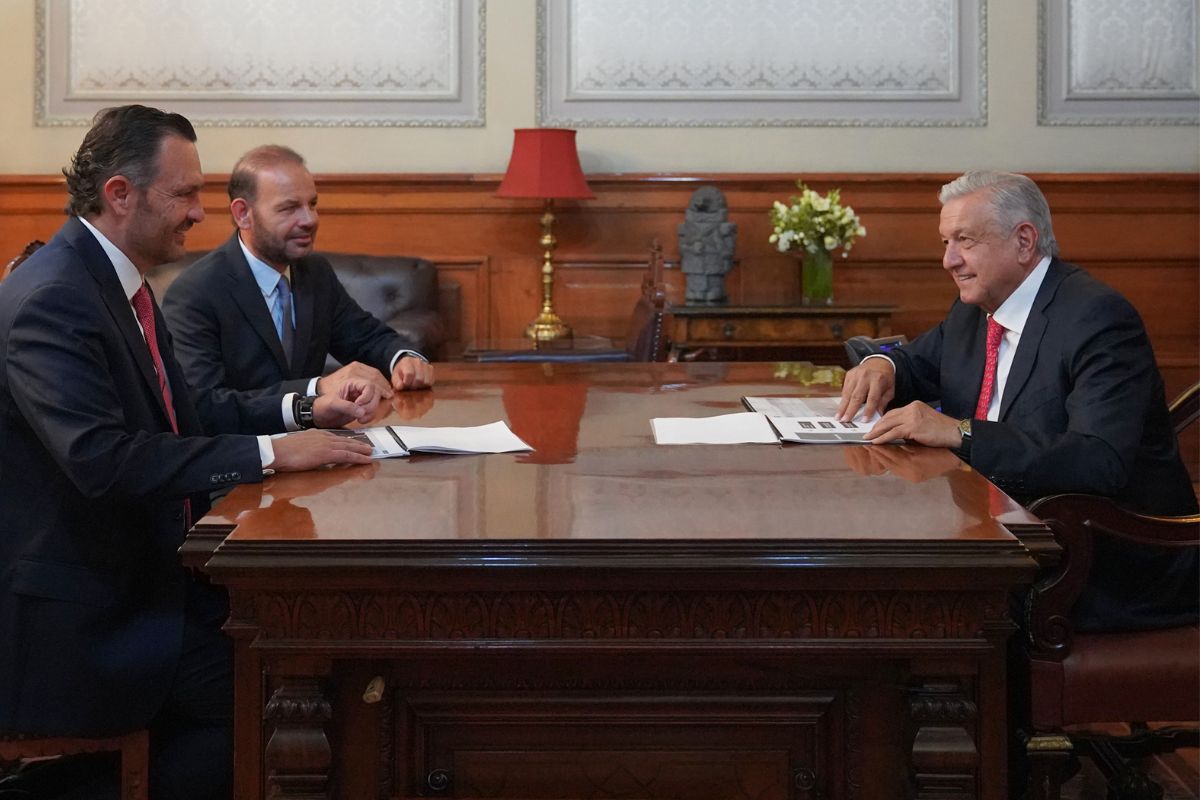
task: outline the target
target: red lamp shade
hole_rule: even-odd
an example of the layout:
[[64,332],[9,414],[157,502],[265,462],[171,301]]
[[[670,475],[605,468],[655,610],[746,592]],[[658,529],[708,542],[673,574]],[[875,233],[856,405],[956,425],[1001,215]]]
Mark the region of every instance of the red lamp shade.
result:
[[575,144],[576,131],[568,129],[539,128],[535,129],[516,129],[512,152],[506,173],[496,193],[500,197],[530,197],[548,199],[589,199],[594,197],[582,172]]

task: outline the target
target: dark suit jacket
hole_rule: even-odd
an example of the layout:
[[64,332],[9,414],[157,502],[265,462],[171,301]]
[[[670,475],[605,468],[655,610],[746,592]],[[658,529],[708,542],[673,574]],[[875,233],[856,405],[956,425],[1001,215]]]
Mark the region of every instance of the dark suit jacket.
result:
[[199,411],[189,399],[186,381],[172,355],[166,327],[158,317],[158,344],[173,392],[180,435],[172,433],[149,352],[112,265],[93,235],[74,217],[0,287],[0,607],[0,730],[68,734],[92,734],[144,727],[161,704],[179,658],[188,577],[176,553],[184,535],[183,499],[192,496],[194,514],[201,513],[208,490],[262,479],[257,441],[249,436],[200,437],[203,428],[268,432],[282,428],[279,399],[207,401]]
[[[1019,343],[1002,396],[998,421],[974,421],[969,460],[973,467],[1006,492],[1024,502],[1063,491],[1108,495],[1133,510],[1163,515],[1192,514],[1198,505],[1168,417],[1162,382],[1144,326],[1135,309],[1121,295],[1073,265],[1053,259],[1038,293]],[[958,419],[972,417],[983,379],[987,316],[982,309],[956,301],[944,322],[889,355],[897,366],[895,406],[917,400],[940,401],[943,413]],[[1100,554],[1096,582],[1107,585],[1108,600],[1087,595],[1076,611],[1104,615],[1106,627],[1137,625],[1128,615],[1173,619],[1174,610],[1194,615],[1197,597],[1196,561],[1125,549]]]
[[167,290],[163,310],[175,339],[176,354],[190,383],[198,390],[215,390],[220,394],[233,390],[258,390],[262,393],[304,392],[310,378],[323,374],[328,353],[343,363],[357,361],[372,365],[388,376],[391,357],[408,346],[396,332],[361,308],[343,289],[327,259],[315,254],[299,259],[292,267],[292,289],[296,323],[292,363],[289,369],[274,323],[235,233],[226,243],[183,271]]

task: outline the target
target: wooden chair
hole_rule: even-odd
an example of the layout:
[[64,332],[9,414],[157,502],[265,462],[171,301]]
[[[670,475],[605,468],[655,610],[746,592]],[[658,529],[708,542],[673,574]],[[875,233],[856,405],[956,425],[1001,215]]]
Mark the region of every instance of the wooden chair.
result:
[[579,349],[546,347],[522,352],[500,351],[493,353],[481,353],[476,360],[480,362],[533,362],[574,363],[666,361],[668,348],[664,332],[665,320],[666,290],[662,278],[663,259],[661,246],[656,239],[651,246],[646,273],[643,277],[640,294],[632,312],[623,348],[611,347],[599,347],[592,349]]
[[[42,737],[11,733],[0,733],[0,766],[19,763],[26,760],[104,752],[119,752],[121,757],[121,800],[148,800],[148,788],[149,737],[146,730],[106,737]],[[28,244],[20,254],[6,265],[0,279],[7,277],[45,242],[34,240]]]
[[651,246],[647,272],[643,278],[640,295],[632,314],[625,341],[625,347],[631,361],[645,362],[666,361],[668,348],[664,332],[665,319],[666,291],[662,276],[663,260],[661,244],[656,239]]
[[121,800],[148,800],[149,737],[147,731],[141,730],[129,734],[107,737],[36,737],[17,734],[0,734],[0,765],[6,763],[17,763],[29,759],[103,752],[119,752],[121,759]]
[[[1138,514],[1121,508],[1107,498],[1066,493],[1038,500],[1029,508],[1049,526],[1064,552],[1060,565],[1033,588],[1026,602],[1026,649],[1030,721],[1024,736],[1029,769],[1028,799],[1057,800],[1061,783],[1076,754],[1090,757],[1108,780],[1111,800],[1155,800],[1162,797],[1162,788],[1125,760],[1200,745],[1200,728],[1173,726],[1150,729],[1146,722],[1200,719],[1200,624],[1158,630],[1075,633],[1070,622],[1071,609],[1083,590],[1092,561],[1093,537],[1099,533],[1122,541],[1173,549],[1200,548],[1200,515],[1161,517]],[[1196,420],[1200,389],[1197,383],[1169,407],[1177,433]],[[1087,730],[1086,726],[1125,722],[1131,731],[1125,736]]]
[[20,254],[7,263],[0,275],[0,281],[6,278],[23,262],[37,250],[45,244],[40,240],[34,240],[27,244]]

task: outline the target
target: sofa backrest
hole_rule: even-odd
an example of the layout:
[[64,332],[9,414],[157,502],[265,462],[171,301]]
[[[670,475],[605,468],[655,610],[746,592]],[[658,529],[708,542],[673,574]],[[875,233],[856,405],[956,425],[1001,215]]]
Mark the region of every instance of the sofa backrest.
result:
[[[439,291],[436,265],[426,259],[403,256],[380,256],[333,252],[324,252],[348,294],[365,310],[397,331],[410,347],[434,359],[439,358],[441,346],[446,339],[445,327],[439,312]],[[178,261],[162,265],[149,272],[147,279],[160,303],[170,285],[181,272],[206,253],[194,251]],[[331,359],[327,366],[336,368],[337,362]]]

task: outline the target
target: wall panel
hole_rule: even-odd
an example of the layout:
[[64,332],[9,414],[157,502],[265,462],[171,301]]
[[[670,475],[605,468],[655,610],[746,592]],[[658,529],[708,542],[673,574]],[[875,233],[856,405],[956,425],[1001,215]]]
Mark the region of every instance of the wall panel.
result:
[[[322,249],[420,255],[437,262],[444,283],[457,286],[453,352],[480,340],[518,336],[540,303],[538,202],[496,199],[497,175],[379,175],[319,175]],[[563,203],[559,209],[556,308],[578,332],[621,337],[637,293],[648,244],[656,237],[662,241],[667,259],[667,281],[673,301],[683,297],[675,230],[693,190],[708,183],[722,187],[738,227],[737,265],[727,282],[734,301],[788,303],[799,297],[796,262],[767,244],[769,204],[793,191],[792,176],[774,174],[656,175],[590,175],[595,200]],[[1086,174],[1035,175],[1048,196],[1063,254],[1123,291],[1143,314],[1171,394],[1196,381],[1200,295],[1200,181],[1195,174]],[[951,175],[846,173],[805,175],[816,190],[842,186],[844,199],[859,212],[869,232],[848,258],[835,261],[835,298],[845,303],[889,303],[899,306],[892,330],[912,336],[940,320],[956,293],[940,267],[937,190]],[[30,238],[48,238],[61,223],[64,192],[61,179],[50,176],[0,176],[0,255],[16,254]],[[209,249],[230,233],[221,175],[212,177],[204,195],[208,219],[189,234],[190,248]]]

